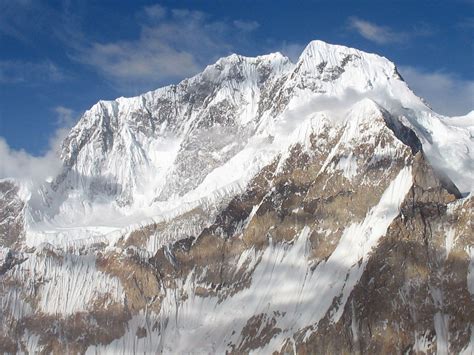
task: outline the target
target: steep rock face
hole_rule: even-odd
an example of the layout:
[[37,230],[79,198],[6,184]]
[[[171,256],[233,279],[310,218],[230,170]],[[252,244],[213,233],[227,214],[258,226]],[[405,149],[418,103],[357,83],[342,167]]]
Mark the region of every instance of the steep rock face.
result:
[[[278,53],[266,56],[250,58],[234,55],[220,59],[217,63],[206,68],[203,73],[180,83],[130,99],[122,98],[108,102],[101,101],[86,113],[64,142],[62,156],[67,168],[56,183],[60,185],[65,178],[67,187],[83,188],[92,195],[99,193],[119,198],[121,204],[131,204],[135,194],[141,192],[138,179],[152,172],[162,179],[167,179],[166,173],[172,174],[174,178],[166,188],[162,193],[160,186],[155,186],[157,198],[162,194],[185,193],[189,189],[183,180],[193,180],[194,187],[212,170],[234,154],[237,147],[232,147],[216,159],[216,154],[232,142],[245,143],[246,136],[245,125],[256,116],[261,93],[268,89],[276,78],[289,69],[292,65],[288,59]],[[170,159],[179,163],[168,173],[166,163]],[[197,153],[204,156],[193,165]],[[99,181],[101,177],[109,177],[109,181]],[[205,140],[213,138],[214,146]],[[191,165],[194,169],[186,169],[186,165]],[[91,161],[91,155],[98,158]],[[93,177],[91,182],[86,177]]]
[[[300,345],[299,352],[398,353],[402,352],[427,353],[459,353],[463,350],[469,352],[473,316],[472,312],[473,300],[467,286],[470,258],[469,249],[474,241],[472,230],[472,198],[459,201],[443,187],[421,155],[416,155],[414,163],[413,184],[401,207],[400,214],[389,227],[386,235],[373,252],[359,283],[346,304],[343,315],[337,323],[331,322],[330,318],[324,320],[319,331],[313,334]],[[330,335],[343,334],[336,339]]]
[[10,247],[21,242],[24,237],[24,213],[25,203],[19,194],[19,187],[13,181],[5,180],[0,182],[0,246],[6,247]]
[[[35,211],[14,182],[1,181],[0,217],[11,227],[0,229],[0,315],[3,320],[0,337],[0,351],[8,352],[153,353],[274,353],[332,353],[469,352],[473,345],[473,271],[472,195],[463,198],[449,171],[442,174],[430,164],[442,158],[446,148],[438,145],[440,132],[459,130],[459,142],[466,144],[464,127],[449,127],[410,92],[389,60],[357,50],[316,41],[309,44],[295,65],[279,54],[246,59],[235,55],[222,59],[191,80],[134,98],[99,103],[87,112],[63,144],[64,172],[42,190],[46,205]],[[441,125],[439,131],[426,129]]]

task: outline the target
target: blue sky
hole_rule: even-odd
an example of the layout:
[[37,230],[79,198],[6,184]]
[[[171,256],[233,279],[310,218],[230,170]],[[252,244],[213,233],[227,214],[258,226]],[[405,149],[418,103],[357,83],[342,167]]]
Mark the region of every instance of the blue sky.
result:
[[383,55],[394,61],[410,86],[440,113],[453,115],[466,113],[474,108],[474,2],[468,0],[420,1],[232,1],[228,0],[202,1],[81,1],[0,0],[0,145],[11,152],[38,156],[46,154],[83,111],[99,100],[136,95],[195,74],[220,57],[234,52],[251,56],[280,50],[295,60],[306,44],[313,39],[342,44]]

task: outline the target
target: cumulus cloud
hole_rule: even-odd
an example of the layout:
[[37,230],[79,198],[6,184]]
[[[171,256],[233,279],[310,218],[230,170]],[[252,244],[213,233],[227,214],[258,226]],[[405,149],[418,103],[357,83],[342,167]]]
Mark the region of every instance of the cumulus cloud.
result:
[[130,87],[138,89],[149,88],[169,81],[188,77],[200,71],[205,65],[221,56],[228,54],[232,51],[233,47],[232,43],[236,43],[240,40],[239,35],[254,30],[259,27],[257,22],[241,20],[230,22],[213,21],[206,13],[184,9],[169,9],[158,5],[143,8],[137,15],[141,24],[139,38],[106,42],[93,42],[76,49],[76,53],[73,57],[80,62],[88,65],[97,71],[113,83],[121,87]]
[[0,137],[0,179],[11,178],[27,181],[33,184],[33,186],[38,186],[45,181],[54,177],[58,174],[62,166],[62,163],[59,157],[59,151],[61,143],[67,134],[74,121],[75,113],[73,110],[59,105],[51,110],[57,114],[57,128],[49,140],[49,147],[46,152],[40,156],[34,156],[23,150],[16,150],[11,148],[3,137]]
[[439,71],[435,72],[426,71],[410,66],[401,66],[398,70],[415,93],[425,99],[432,108],[437,112],[446,115],[463,115],[474,109],[474,81],[461,78],[453,73]]

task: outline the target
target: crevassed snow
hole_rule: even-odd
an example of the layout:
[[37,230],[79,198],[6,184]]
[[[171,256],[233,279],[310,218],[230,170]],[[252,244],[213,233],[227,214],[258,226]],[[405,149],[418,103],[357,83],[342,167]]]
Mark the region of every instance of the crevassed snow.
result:
[[449,125],[457,127],[466,128],[471,132],[471,136],[473,136],[474,138],[474,110],[463,116],[459,116],[447,117],[445,119],[445,123]]
[[[146,207],[141,208],[125,216],[109,201],[85,205],[89,211],[82,215],[85,219],[81,219],[80,209],[75,205],[65,204],[63,208],[64,213],[59,215],[53,220],[31,224],[26,237],[28,245],[37,245],[44,241],[57,245],[65,245],[71,240],[94,241],[94,236],[100,237],[101,234],[108,234],[142,224],[148,219],[149,222],[158,222],[188,211],[200,205],[217,205],[222,201],[244,190],[249,180],[278,155],[282,156],[279,162],[283,162],[288,154],[290,145],[302,143],[303,149],[308,149],[310,135],[329,127],[329,134],[335,134],[334,128],[347,122],[347,127],[340,143],[350,150],[352,142],[361,134],[374,135],[379,128],[374,125],[370,127],[371,131],[359,133],[358,128],[361,122],[369,121],[381,113],[373,101],[364,99],[351,105],[347,104],[339,107],[335,117],[333,112],[327,110],[328,106],[322,105],[318,95],[313,94],[291,99],[289,107],[295,107],[285,110],[279,117],[268,122],[263,121],[254,136],[250,138],[247,144],[226,162],[212,170],[196,188],[181,196],[175,196],[167,201],[158,201]],[[354,157],[345,163],[343,158],[338,166],[349,179],[357,172],[357,162]],[[153,240],[150,250],[162,244]],[[68,218],[60,222],[62,214]],[[388,154],[397,152],[381,152]]]

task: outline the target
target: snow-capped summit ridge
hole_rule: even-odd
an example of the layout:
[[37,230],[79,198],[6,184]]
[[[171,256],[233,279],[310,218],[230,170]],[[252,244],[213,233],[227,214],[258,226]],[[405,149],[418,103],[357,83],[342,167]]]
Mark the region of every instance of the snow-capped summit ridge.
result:
[[364,93],[382,89],[386,92],[388,87],[395,85],[397,81],[402,81],[398,73],[394,64],[386,58],[378,55],[364,52],[360,50],[339,45],[334,45],[319,41],[311,41],[303,51],[296,65],[296,71],[298,71],[298,78],[296,78],[296,84],[303,88],[308,88],[322,94],[334,96],[341,96],[349,89],[360,93]]
[[[166,86],[135,97],[120,97],[114,100],[101,100],[85,113],[83,119],[99,114],[117,114],[117,111],[125,111],[130,108],[135,109],[144,108],[158,97],[179,95],[179,91],[198,82],[207,81],[214,84],[221,83],[230,79],[245,82],[258,80],[263,73],[258,73],[258,69],[262,70],[275,77],[294,72],[295,76],[306,76],[310,74],[325,73],[330,75],[315,76],[311,75],[311,80],[336,81],[349,66],[352,72],[361,72],[365,79],[371,79],[382,73],[386,79],[396,73],[395,65],[384,57],[341,45],[330,44],[319,40],[314,40],[308,44],[301,54],[296,64],[291,63],[290,59],[279,52],[253,57],[245,56],[234,53],[219,59],[213,64],[207,66],[202,72],[175,85]],[[341,90],[346,89],[347,80],[338,84]],[[355,75],[352,81],[356,81],[362,75]],[[370,88],[370,84],[366,88]]]
[[[309,43],[302,53],[297,63],[293,64],[288,58],[279,52],[272,53],[255,57],[250,57],[234,54],[218,59],[215,63],[208,66],[200,73],[175,85],[166,86],[135,97],[121,97],[114,100],[101,100],[85,113],[75,128],[81,129],[81,123],[107,116],[119,116],[124,113],[129,113],[134,110],[151,110],[158,100],[167,99],[175,100],[181,96],[187,96],[193,88],[201,90],[208,84],[230,86],[230,90],[240,89],[267,81],[268,77],[278,78],[289,73],[295,78],[311,84],[303,86],[321,86],[319,92],[330,95],[343,93],[347,88],[354,88],[361,91],[370,89],[381,75],[385,80],[396,73],[395,65],[384,57],[343,46],[331,44],[318,40]],[[294,80],[290,80],[286,86],[294,85]],[[328,85],[332,88],[322,88]]]
[[233,53],[227,56],[219,58],[215,63],[208,66],[209,67],[231,63],[246,62],[273,62],[290,61],[288,57],[277,51],[269,54],[261,55],[254,57],[241,55],[236,53]]
[[[295,64],[279,52],[251,58],[234,54],[218,60],[193,77],[171,85],[130,98],[121,97],[110,101],[100,101],[87,111],[63,142],[62,155],[64,170],[53,183],[48,205],[53,206],[47,216],[63,225],[79,219],[78,214],[83,214],[83,225],[89,223],[88,215],[96,214],[106,208],[115,210],[115,221],[126,215],[151,217],[185,201],[193,203],[213,195],[230,194],[242,189],[255,173],[298,139],[306,139],[309,134],[294,134],[304,126],[312,127],[314,122],[309,118],[323,115],[333,123],[347,116],[346,111],[359,102],[357,111],[368,117],[375,117],[374,113],[381,112],[394,118],[389,123],[397,130],[399,118],[420,137],[426,151],[435,156],[439,166],[444,164],[451,144],[430,137],[446,130],[443,123],[437,124],[439,117],[415,95],[397,73],[395,65],[386,58],[344,46],[330,44],[320,41],[311,41]],[[462,146],[470,147],[469,135],[463,135]],[[378,124],[369,127],[377,129],[384,125],[383,119]],[[469,153],[463,154],[462,161],[469,158]],[[437,145],[435,149],[429,149],[432,144]]]
[[[473,198],[463,199],[433,173],[433,164],[465,191],[474,191],[474,146],[471,117],[448,118],[436,114],[412,93],[387,59],[349,48],[317,41],[310,43],[296,65],[279,53],[254,58],[232,55],[222,59],[191,79],[134,97],[99,102],[87,111],[63,143],[64,171],[52,182],[46,182],[41,191],[0,180],[0,313],[2,317],[0,352],[39,352],[43,351],[101,353],[215,353],[328,352],[395,351],[468,353],[474,343],[458,331],[469,328],[469,318],[453,309],[471,310],[467,291],[473,293],[473,254],[470,224]],[[342,342],[339,330],[350,326]],[[373,339],[373,331],[390,335]],[[407,305],[417,313],[407,317]],[[372,331],[363,324],[374,324]]]
[[321,66],[317,70],[322,70],[326,67],[330,67],[339,66],[344,67],[350,62],[352,62],[353,66],[363,70],[366,70],[372,67],[374,72],[377,70],[387,71],[391,74],[396,68],[395,64],[387,58],[380,55],[341,45],[330,44],[319,40],[314,40],[307,45],[301,54],[298,60],[297,65],[303,62],[307,65],[311,64]]
[[80,126],[82,122],[87,121],[94,117],[100,116],[104,114],[109,115],[115,115],[135,109],[152,109],[154,104],[163,98],[170,99],[178,99],[182,96],[188,96],[193,91],[204,88],[204,84],[222,84],[229,81],[239,82],[246,86],[256,83],[262,83],[270,76],[275,77],[290,71],[294,66],[290,59],[279,52],[253,57],[242,56],[235,53],[219,59],[213,64],[209,65],[200,73],[190,78],[185,79],[179,83],[170,85],[150,91],[135,97],[120,97],[114,100],[100,100],[88,110],[84,114],[78,123],[76,127]]
[[367,52],[354,48],[336,44],[332,44],[319,40],[314,40],[309,42],[301,54],[298,61],[302,60],[304,58],[310,57],[319,58],[328,61],[333,61],[339,57],[337,56],[343,56],[351,54],[360,56],[361,57],[365,57],[369,60],[381,60],[386,61],[387,65],[394,66],[392,62],[386,58],[377,54]]

